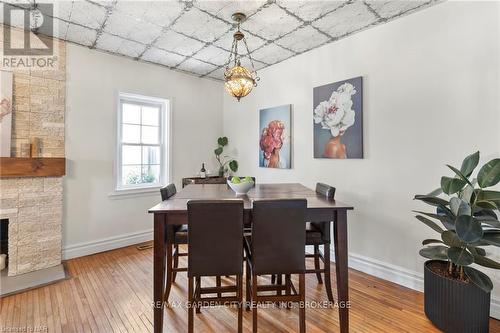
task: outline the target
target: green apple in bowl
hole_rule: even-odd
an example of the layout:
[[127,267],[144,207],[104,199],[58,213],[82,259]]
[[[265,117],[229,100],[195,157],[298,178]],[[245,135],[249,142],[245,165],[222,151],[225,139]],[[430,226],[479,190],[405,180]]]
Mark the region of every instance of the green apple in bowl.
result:
[[231,182],[234,184],[239,184],[241,183],[241,179],[239,177],[235,176],[231,178]]
[[250,177],[246,177],[242,180],[238,177],[232,177],[231,180],[227,179],[227,183],[232,190],[237,194],[235,195],[246,195],[254,185],[254,180]]

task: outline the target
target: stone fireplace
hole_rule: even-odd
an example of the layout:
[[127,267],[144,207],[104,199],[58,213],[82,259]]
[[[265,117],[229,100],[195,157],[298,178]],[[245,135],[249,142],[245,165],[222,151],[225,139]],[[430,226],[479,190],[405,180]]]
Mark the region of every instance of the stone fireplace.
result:
[[[16,276],[53,267],[61,264],[63,199],[63,188],[62,177],[20,177],[18,178],[0,178],[0,219],[8,219],[8,277]],[[35,140],[41,144],[41,151],[39,157],[65,157],[64,149],[65,139],[64,125],[66,88],[66,55],[65,42],[54,39],[57,51],[55,68],[48,69],[2,68],[0,64],[0,69],[13,72],[12,123],[11,157],[24,157],[22,146],[31,143]],[[0,39],[3,39],[3,26],[0,26]]]

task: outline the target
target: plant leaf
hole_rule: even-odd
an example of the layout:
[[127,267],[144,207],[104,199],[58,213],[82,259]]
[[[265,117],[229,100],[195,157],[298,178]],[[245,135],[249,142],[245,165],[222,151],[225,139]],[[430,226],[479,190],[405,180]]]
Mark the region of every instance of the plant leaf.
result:
[[224,147],[225,146],[228,144],[228,138],[226,137],[219,137],[217,141],[219,145],[220,146]]
[[483,166],[480,170],[478,174],[478,183],[481,188],[485,188],[493,186],[500,182],[500,158],[498,158],[490,161]]
[[428,196],[432,196],[434,197],[438,196],[444,192],[442,191],[441,187],[438,188],[429,193]]
[[447,201],[441,198],[435,196],[429,195],[415,195],[414,199],[422,201],[430,205],[434,206],[443,205],[445,206],[449,204]]
[[459,266],[467,266],[473,263],[474,261],[473,255],[466,250],[467,249],[456,247],[452,247],[447,250],[447,255],[450,260],[455,264]]
[[493,202],[498,208],[500,205],[500,192],[498,191],[484,190],[480,190],[476,191],[477,201],[484,201]]
[[434,222],[433,221],[428,219],[423,216],[419,215],[417,215],[416,218],[431,228],[435,231],[441,234],[442,233],[445,231]]
[[446,231],[444,231],[441,235],[441,237],[444,243],[445,244],[451,247],[462,247],[464,244],[458,237],[456,233],[454,231],[448,230]]
[[495,203],[495,202],[484,200],[479,200],[475,202],[476,206],[486,209],[489,209],[496,210],[499,208]]
[[481,240],[490,245],[494,245],[495,246],[500,247],[500,232],[496,231],[485,231]]
[[470,243],[478,241],[483,237],[483,231],[480,223],[472,218],[472,216],[466,215],[462,215],[457,218],[455,225],[456,231],[459,238],[465,242]]
[[486,251],[483,249],[482,248],[469,245],[467,245],[467,249],[474,255],[477,255],[486,256]]
[[465,175],[467,177],[469,177],[477,166],[479,162],[480,156],[480,152],[478,151],[466,157],[463,161],[460,169],[461,173]]
[[463,190],[462,193],[462,199],[468,203],[470,204],[472,202],[474,191],[474,187],[468,184]]
[[468,178],[464,175],[463,175],[461,171],[450,165],[446,165],[453,171],[454,171],[457,176],[461,179],[468,184],[472,186],[472,185]]
[[234,172],[236,172],[238,169],[238,162],[235,160],[231,160],[229,163],[229,168]]
[[459,178],[442,177],[441,180],[441,187],[444,193],[448,194],[449,195],[453,194],[461,190],[467,183],[461,179]]
[[220,156],[222,154],[223,150],[223,149],[222,147],[218,147],[218,148],[214,150],[215,155]]
[[480,210],[475,210],[474,215],[476,217],[479,219],[486,220],[497,220],[498,218],[496,214],[493,210],[489,209],[478,209]]
[[457,197],[453,197],[450,201],[450,207],[451,211],[455,216],[466,215],[471,215],[471,209],[468,203],[461,199]]
[[474,257],[474,263],[475,263],[484,267],[495,269],[500,269],[500,263],[497,262],[491,259],[481,255],[473,255]]
[[424,239],[426,240],[422,241],[422,245],[424,245],[424,246],[429,244],[438,243],[443,244],[443,241],[435,239]]
[[441,260],[448,260],[447,251],[448,251],[448,247],[440,245],[438,246],[431,246],[424,248],[419,251],[419,254],[423,257],[430,259]]
[[[415,212],[433,218],[440,220],[441,222],[445,227],[446,228],[450,230],[454,230],[455,228],[454,224],[454,220],[445,215],[435,214],[418,211],[413,211]],[[417,217],[418,219],[422,221],[421,219]]]
[[493,286],[492,282],[489,277],[485,274],[471,267],[464,267],[464,271],[465,273],[471,281],[473,283],[484,291],[488,293],[492,290]]

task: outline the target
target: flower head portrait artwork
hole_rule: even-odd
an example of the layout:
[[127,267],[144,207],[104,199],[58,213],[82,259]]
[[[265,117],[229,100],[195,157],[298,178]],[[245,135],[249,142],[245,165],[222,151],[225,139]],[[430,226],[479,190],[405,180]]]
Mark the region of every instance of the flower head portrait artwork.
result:
[[290,142],[289,138],[290,118],[290,105],[285,106],[261,110],[260,117],[259,158],[259,166],[269,168],[276,168],[283,169],[290,168]]
[[314,88],[314,108],[313,112],[314,126],[314,158],[321,158],[344,159],[349,158],[362,158],[362,100],[361,96],[362,92],[362,86],[361,77],[356,78]]

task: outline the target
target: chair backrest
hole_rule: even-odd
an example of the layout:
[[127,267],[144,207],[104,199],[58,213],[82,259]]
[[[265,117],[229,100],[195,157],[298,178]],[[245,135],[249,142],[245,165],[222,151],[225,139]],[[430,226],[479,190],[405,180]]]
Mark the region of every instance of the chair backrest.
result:
[[160,191],[162,199],[162,201],[164,201],[168,199],[177,193],[176,189],[175,184],[171,183],[161,188]]
[[243,201],[239,200],[193,200],[188,202],[188,276],[213,276],[234,275],[243,274]]
[[[327,223],[315,222],[311,223],[315,228],[321,232],[323,242],[327,243],[331,243],[331,224],[328,220]],[[316,193],[325,196],[329,200],[334,200],[336,188],[323,183],[316,183]]]
[[317,183],[316,186],[316,193],[326,196],[327,199],[332,200],[334,199],[336,188],[323,183]]
[[252,269],[255,274],[292,274],[303,273],[305,269],[305,228],[307,203],[306,199],[288,199],[284,200],[261,200],[253,202],[252,219],[252,234],[251,251]]

